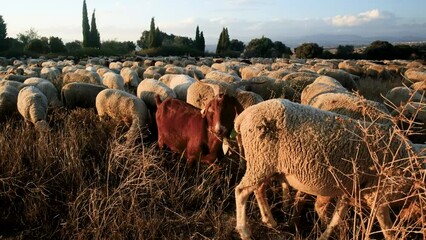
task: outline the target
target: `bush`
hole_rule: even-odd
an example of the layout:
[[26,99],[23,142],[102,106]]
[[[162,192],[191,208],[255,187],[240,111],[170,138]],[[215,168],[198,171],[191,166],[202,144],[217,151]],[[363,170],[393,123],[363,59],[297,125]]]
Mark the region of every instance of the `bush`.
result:
[[299,46],[295,49],[295,53],[297,58],[303,58],[307,59],[312,58],[318,58],[322,56],[323,52],[323,48],[321,47],[316,43],[303,43],[303,44]]

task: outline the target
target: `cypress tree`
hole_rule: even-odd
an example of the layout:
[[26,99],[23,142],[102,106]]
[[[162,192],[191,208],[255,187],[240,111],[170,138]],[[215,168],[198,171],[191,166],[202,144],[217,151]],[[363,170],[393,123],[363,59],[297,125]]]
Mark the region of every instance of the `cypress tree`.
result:
[[83,47],[87,47],[89,46],[90,38],[90,29],[89,22],[88,18],[87,9],[86,1],[84,0],[83,3],[83,18],[82,22],[83,36]]
[[161,47],[162,43],[161,33],[158,27],[157,27],[155,31],[154,39],[155,39],[154,43],[154,47]]
[[155,24],[154,20],[154,17],[152,17],[151,21],[149,34],[148,37],[148,48],[154,48],[155,46],[156,37],[155,39],[156,32]]
[[197,24],[196,30],[195,39],[194,43],[195,47],[197,50],[201,50],[200,47],[201,49],[200,34],[199,27]]
[[223,54],[228,50],[229,50],[230,45],[230,41],[229,37],[228,30],[227,28],[223,28],[222,32],[221,33],[219,38],[217,47],[216,52],[216,54]]
[[204,54],[205,50],[205,41],[203,33],[203,31],[201,31],[200,36],[200,52],[201,50]]
[[6,45],[7,28],[2,16],[1,14],[0,16],[0,51],[6,50],[7,46]]
[[89,44],[90,47],[99,48],[101,47],[100,36],[100,35],[97,29],[96,22],[95,13],[95,9],[92,14],[91,25],[90,33]]

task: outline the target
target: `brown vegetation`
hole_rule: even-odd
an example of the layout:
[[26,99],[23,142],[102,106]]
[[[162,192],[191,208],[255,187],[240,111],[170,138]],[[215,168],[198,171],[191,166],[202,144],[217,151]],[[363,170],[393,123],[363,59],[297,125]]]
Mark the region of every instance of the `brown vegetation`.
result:
[[[219,162],[220,170],[202,165],[189,171],[181,157],[158,149],[154,143],[138,139],[137,143],[130,144],[122,137],[125,130],[110,121],[100,122],[93,110],[78,109],[70,111],[59,110],[48,114],[48,121],[53,130],[47,133],[40,133],[16,116],[0,124],[0,236],[20,239],[35,238],[98,239],[240,239],[235,230],[235,208],[234,189],[244,172],[244,164],[227,157]],[[278,183],[272,182],[267,194],[275,217],[279,223],[277,228],[270,230],[259,222],[259,213],[255,199],[251,197],[248,211],[255,239],[315,239],[322,231],[312,202],[302,214],[302,227],[295,230],[288,226],[290,211],[282,207],[282,193]],[[401,237],[422,239],[425,235],[426,217],[425,172],[411,174],[416,177],[418,203],[398,214],[399,209],[395,209],[393,219],[398,219],[394,225]],[[335,237],[342,239],[357,239],[369,232],[371,237],[382,238],[378,225],[371,216],[360,208],[355,207]],[[368,85],[361,82],[360,92],[368,91]],[[406,215],[414,215],[413,210],[417,217],[408,219]]]

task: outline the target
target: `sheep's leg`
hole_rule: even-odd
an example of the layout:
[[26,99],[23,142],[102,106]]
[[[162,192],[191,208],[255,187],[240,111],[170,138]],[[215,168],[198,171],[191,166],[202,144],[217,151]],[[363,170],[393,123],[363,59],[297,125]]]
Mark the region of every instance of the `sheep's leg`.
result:
[[273,217],[268,203],[266,197],[266,190],[267,182],[265,181],[254,191],[260,211],[262,219],[262,222],[266,224],[269,227],[275,227],[277,224]]
[[239,233],[242,240],[246,240],[251,239],[251,232],[247,224],[246,209],[246,205],[249,195],[258,187],[254,185],[250,186],[245,186],[244,183],[244,177],[243,179],[239,185],[235,188],[236,210],[236,229]]
[[291,199],[290,186],[284,181],[282,181],[281,183],[283,194],[283,198],[282,196],[283,202],[283,207],[284,209],[288,209],[289,205],[290,205]]
[[386,240],[393,239],[394,239],[394,235],[390,230],[392,227],[393,223],[390,217],[389,206],[388,208],[387,204],[383,204],[379,206],[377,210],[376,217],[379,223],[382,230],[384,236]]
[[324,227],[328,225],[330,221],[331,215],[332,213],[330,208],[332,207],[331,201],[331,197],[318,196],[316,197],[315,206],[315,210],[319,217],[320,218],[322,227]]
[[325,240],[328,239],[334,230],[335,229],[346,214],[349,206],[345,198],[341,197],[343,198],[339,198],[333,215],[330,222],[327,227],[325,231],[322,234],[319,239],[321,240]]
[[308,194],[305,193],[298,190],[294,198],[294,202],[292,211],[291,216],[291,218],[289,222],[289,226],[293,227],[293,226],[297,228],[299,226],[299,222],[301,217],[301,213],[305,205]]

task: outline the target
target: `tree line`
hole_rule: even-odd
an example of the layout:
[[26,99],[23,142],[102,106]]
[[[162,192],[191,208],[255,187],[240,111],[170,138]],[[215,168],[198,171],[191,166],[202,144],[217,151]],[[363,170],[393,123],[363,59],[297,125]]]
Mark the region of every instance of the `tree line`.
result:
[[[327,50],[315,43],[304,43],[293,50],[280,41],[273,41],[267,37],[255,38],[246,44],[238,39],[230,39],[228,28],[224,27],[219,36],[215,53],[206,52],[205,40],[203,31],[197,26],[195,30],[195,39],[163,32],[156,26],[154,17],[152,17],[149,30],[143,31],[140,38],[136,41],[137,45],[130,41],[121,42],[113,40],[101,41],[100,34],[97,28],[95,10],[93,10],[90,25],[89,21],[86,0],[83,0],[82,27],[83,41],[75,41],[64,44],[61,38],[53,36],[47,37],[39,36],[36,30],[32,28],[24,33],[19,33],[16,38],[7,37],[7,26],[0,14],[0,55],[8,57],[27,55],[31,56],[44,55],[54,55],[65,54],[77,56],[114,55],[138,54],[152,56],[184,55],[197,56],[243,57],[247,58],[254,57],[276,58],[274,57],[320,58],[367,59],[377,60],[390,59],[404,59],[425,58],[426,45],[413,46],[405,45],[394,45],[385,41],[375,41],[361,51],[357,50],[351,45],[339,45],[334,52]],[[137,46],[142,50],[135,52]]]

